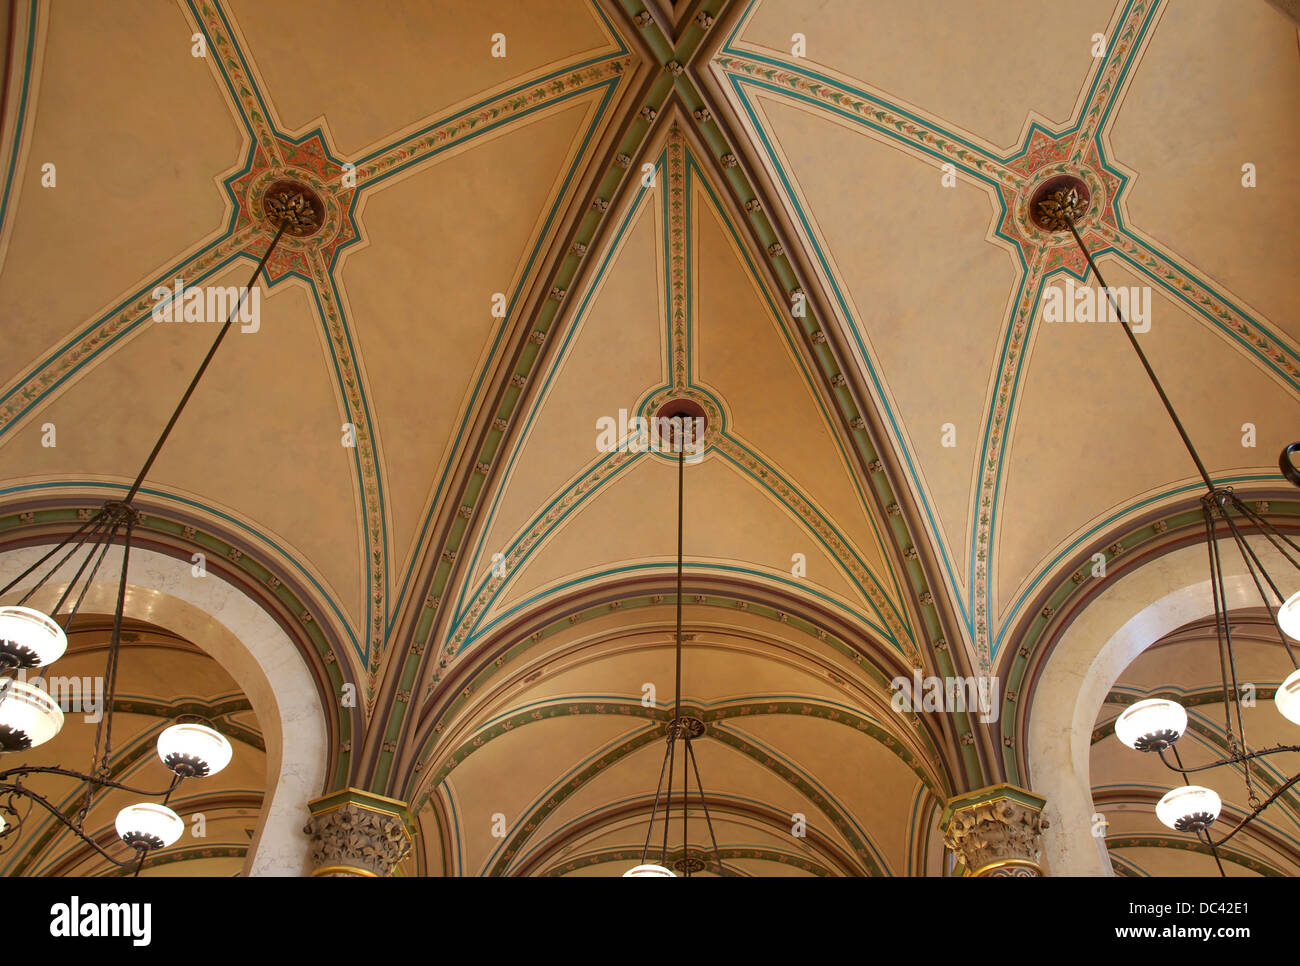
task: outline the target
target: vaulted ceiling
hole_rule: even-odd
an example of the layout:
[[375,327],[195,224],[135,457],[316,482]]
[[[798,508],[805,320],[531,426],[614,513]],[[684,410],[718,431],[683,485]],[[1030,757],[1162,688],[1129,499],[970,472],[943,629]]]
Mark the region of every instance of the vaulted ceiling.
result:
[[[1080,170],[1094,192],[1084,235],[1110,285],[1151,288],[1150,330],[1139,337],[1216,478],[1244,487],[1271,478],[1300,413],[1300,243],[1290,213],[1287,171],[1300,150],[1300,67],[1295,26],[1265,2],[820,0],[390,2],[170,0],[10,5],[0,150],[0,310],[10,342],[0,362],[0,514],[88,507],[128,486],[217,327],[151,321],[156,286],[243,284],[271,237],[258,203],[273,180],[299,180],[325,199],[325,228],[311,239],[284,239],[268,264],[257,331],[233,331],[152,470],[140,497],[149,519],[180,541],[220,540],[230,564],[296,593],[322,641],[312,659],[361,691],[334,750],[336,779],[410,801],[423,839],[406,871],[442,874],[611,874],[641,854],[672,691],[676,468],[659,454],[598,451],[596,422],[687,395],[710,414],[709,451],[685,467],[686,646],[683,699],[709,727],[698,754],[725,865],[739,874],[939,873],[938,807],[957,790],[1008,777],[1018,751],[970,718],[908,717],[890,710],[888,680],[901,673],[979,673],[1008,667],[1035,602],[1097,536],[1138,514],[1194,497],[1195,473],[1116,326],[1045,323],[1044,293],[1085,279],[1082,257],[1025,217],[1030,192],[1060,170]],[[702,812],[692,811],[692,849],[706,850]]]

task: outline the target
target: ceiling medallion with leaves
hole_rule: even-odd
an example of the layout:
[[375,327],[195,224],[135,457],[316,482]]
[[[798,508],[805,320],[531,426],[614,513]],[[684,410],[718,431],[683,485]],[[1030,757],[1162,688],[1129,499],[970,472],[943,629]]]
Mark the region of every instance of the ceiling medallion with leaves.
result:
[[281,221],[288,223],[284,233],[298,237],[305,237],[317,233],[323,224],[325,207],[318,195],[310,188],[297,181],[278,181],[268,188],[263,198],[264,217],[278,226]]

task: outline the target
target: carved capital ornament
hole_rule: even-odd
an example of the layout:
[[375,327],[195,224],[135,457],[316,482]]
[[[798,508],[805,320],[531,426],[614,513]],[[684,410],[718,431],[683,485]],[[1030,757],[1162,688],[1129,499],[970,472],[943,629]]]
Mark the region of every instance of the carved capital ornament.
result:
[[1041,816],[1045,800],[1031,792],[1008,784],[1000,784],[949,799],[940,821],[945,843],[962,861],[971,876],[1041,877],[1043,873],[1038,861],[1040,853],[1040,832],[1049,825]]
[[392,875],[394,869],[410,852],[414,841],[413,824],[404,803],[350,788],[310,803],[312,816],[303,831],[311,837],[312,875],[318,877],[341,876],[383,877]]

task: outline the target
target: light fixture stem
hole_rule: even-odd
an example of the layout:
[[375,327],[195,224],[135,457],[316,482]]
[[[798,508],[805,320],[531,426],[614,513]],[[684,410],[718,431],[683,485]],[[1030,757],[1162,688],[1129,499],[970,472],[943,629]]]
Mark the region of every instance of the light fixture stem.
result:
[[183,779],[183,775],[177,772],[173,772],[173,778],[165,796],[164,796],[162,804],[167,805],[171,796],[175,791]]
[[[1222,608],[1226,647],[1226,656],[1231,682],[1232,703],[1229,707],[1235,707],[1238,726],[1238,735],[1244,748],[1246,744],[1246,738],[1240,700],[1240,691],[1235,664],[1235,654],[1232,646],[1231,631],[1226,598],[1226,589],[1223,582],[1221,557],[1219,553],[1217,541],[1213,543],[1215,568]],[[1246,766],[1246,773],[1248,786],[1250,782],[1249,766]],[[1225,508],[1224,517],[1228,516]],[[1232,733],[1228,734],[1230,742]],[[1229,519],[1229,527],[1233,526]]]
[[1299,772],[1278,787],[1271,796],[1258,806],[1220,840],[1217,844],[1221,846],[1237,834],[1290,788],[1300,782],[1300,774]]
[[43,796],[18,784],[0,783],[0,791],[16,794],[40,805],[57,821],[66,827],[109,862],[122,869],[129,868],[129,863],[123,863],[103,849],[98,843],[84,833],[81,828],[66,817],[56,806]]
[[684,460],[685,452],[679,436],[678,485],[677,546],[676,593],[676,634],[675,707],[674,714],[675,720],[680,719],[681,713],[681,663],[682,659],[683,577],[683,524]]
[[[122,522],[115,522],[105,542],[105,547],[112,542],[119,524],[125,527],[117,600],[108,654],[106,659],[104,713],[97,726],[95,743],[89,773],[93,776],[108,775],[111,755],[111,735],[117,672],[117,664],[121,638],[121,628],[125,603],[131,534],[133,526],[133,515],[128,513]],[[82,825],[94,800],[95,788],[93,784],[87,788],[86,798],[78,815],[77,826]],[[102,753],[100,749],[101,736],[103,740]]]
[[1204,465],[1159,381],[1110,291],[1093,258],[1075,228],[1072,216],[1066,211],[1064,220],[1091,269],[1096,276],[1100,287],[1105,291],[1108,300],[1114,309],[1126,335],[1179,434],[1208,490],[1213,493],[1215,487]]
[[1164,750],[1160,749],[1158,753],[1163,764],[1169,769],[1185,775],[1239,763],[1243,761],[1257,759],[1280,753],[1291,753],[1300,752],[1300,745],[1279,745],[1274,747],[1259,751],[1239,753],[1205,765],[1190,767],[1183,767],[1180,760],[1177,766],[1171,764],[1164,756]]
[[[679,432],[675,435],[678,446],[678,497],[677,530],[676,605],[675,676],[675,693],[674,716],[670,734],[669,795],[665,816],[664,845],[665,865],[673,778],[675,763],[675,744],[681,725],[681,687],[683,596],[683,559],[684,461],[685,451],[683,434]],[[688,798],[686,788],[684,766],[683,801],[683,855],[689,847],[686,837]]]
[[[96,561],[84,583],[81,590],[68,615],[63,626],[66,632],[73,618],[79,610],[103,562],[111,541],[106,541],[101,544]],[[55,613],[50,616],[57,621],[57,608]],[[90,556],[94,555],[93,548]]]
[[[85,522],[74,532],[46,553],[28,568],[2,588],[0,588],[0,596],[6,594],[16,586],[69,543],[81,536],[83,532],[102,520],[102,510],[93,517]],[[44,582],[44,578],[35,586],[40,587]]]
[[134,516],[128,516],[125,522],[122,561],[120,572],[118,592],[109,651],[105,700],[106,712],[104,719],[106,724],[103,756],[101,760],[102,767],[107,767],[111,756],[112,728],[112,710],[115,698],[122,625],[124,615],[125,599],[128,577],[129,556],[134,520]]
[[1203,829],[1197,831],[1198,839],[1203,835],[1205,844],[1208,846],[1214,858],[1219,870],[1221,877],[1226,878],[1226,873],[1221,861],[1215,844],[1212,840],[1208,829]]
[[[1232,531],[1240,553],[1272,622],[1278,633],[1278,637],[1292,662],[1294,668],[1300,669],[1300,663],[1286,633],[1281,630],[1276,614],[1259,579],[1260,574],[1280,601],[1286,600],[1263,565],[1255,551],[1246,541],[1231,519],[1225,508],[1224,515]],[[1294,566],[1300,567],[1273,538],[1274,529],[1263,518],[1256,515],[1234,494],[1229,494],[1230,501],[1247,519],[1254,523],[1274,547]],[[1281,537],[1288,544],[1292,544],[1289,539]]]
[[668,764],[671,743],[666,748],[660,774],[656,787],[656,793],[650,821],[640,863],[645,864],[649,846],[653,833],[653,825],[656,817],[663,784],[664,774]]
[[[1181,761],[1181,757],[1176,746],[1171,745],[1170,749],[1173,753],[1178,766],[1177,771],[1179,771],[1186,786],[1191,784],[1186,774],[1187,770],[1183,768],[1183,764]],[[1163,761],[1163,751],[1160,752]]]
[[691,754],[691,740],[688,736],[684,741],[683,782],[683,871],[684,877],[690,877],[691,869],[688,826],[689,808],[689,777],[686,770],[687,759]]
[[[90,551],[73,576],[57,602],[50,611],[51,618],[57,621],[59,612],[77,585],[82,574],[95,556],[95,543],[92,542]],[[106,519],[94,528],[73,547],[63,561],[51,569],[49,576],[53,576],[80,547],[88,539],[93,539],[99,532]],[[66,631],[76,613],[75,604],[62,625]],[[79,605],[91,583],[88,579],[77,599]],[[23,599],[23,603],[40,587],[39,583]]]
[[255,286],[268,260],[288,226],[288,220],[282,220],[273,240],[259,261],[248,283],[211,346],[133,483],[122,502],[129,504],[136,494],[212,359],[231,327],[248,294]]
[[670,725],[668,764],[668,773],[667,796],[665,804],[665,820],[662,843],[661,856],[661,865],[667,867],[667,852],[669,833],[671,822],[671,800],[673,785],[673,775],[675,768],[675,734],[676,730],[675,725]]
[[1219,565],[1212,506],[1209,501],[1202,501],[1202,507],[1207,536],[1207,545],[1212,587],[1212,597],[1215,615],[1215,623],[1221,673],[1225,719],[1225,735],[1231,736],[1231,718],[1230,714],[1231,702],[1228,691],[1228,678],[1225,637],[1229,648],[1231,631],[1226,612],[1226,602],[1221,602],[1221,573]]
[[701,802],[715,857],[718,864],[718,873],[720,877],[725,875],[708,808],[706,799],[701,780],[697,762],[691,744],[687,743],[687,750],[700,793]]

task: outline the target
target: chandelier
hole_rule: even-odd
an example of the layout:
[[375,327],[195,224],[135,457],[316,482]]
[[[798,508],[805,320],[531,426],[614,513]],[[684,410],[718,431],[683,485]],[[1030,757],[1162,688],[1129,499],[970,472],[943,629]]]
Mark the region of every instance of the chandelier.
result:
[[[672,815],[674,774],[678,755],[676,746],[681,743],[682,779],[681,818],[683,858],[677,864],[685,878],[708,867],[706,863],[692,854],[689,847],[690,776],[694,777],[719,876],[725,875],[692,744],[706,730],[703,721],[696,717],[682,715],[681,692],[683,589],[683,516],[684,468],[687,449],[702,447],[703,410],[688,400],[676,400],[664,405],[654,423],[661,427],[667,444],[663,451],[676,453],[678,466],[675,669],[674,716],[667,728],[665,752],[640,863],[622,877],[676,877],[668,867],[668,841]],[[664,799],[662,841],[658,863],[649,863],[648,858],[666,773],[667,793]]]
[[[1068,175],[1044,186],[1031,201],[1031,216],[1040,227],[1053,232],[1068,230],[1110,303],[1123,330],[1189,454],[1207,491],[1200,501],[1205,530],[1222,685],[1227,754],[1208,763],[1185,767],[1175,743],[1188,730],[1187,710],[1170,698],[1150,698],[1132,704],[1117,717],[1114,731],[1121,742],[1137,751],[1157,754],[1164,765],[1182,777],[1183,785],[1167,792],[1154,807],[1160,823],[1178,831],[1191,831],[1211,851],[1221,875],[1226,875],[1217,849],[1242,831],[1300,779],[1300,772],[1281,783],[1271,795],[1261,801],[1251,763],[1279,753],[1300,751],[1300,745],[1283,745],[1251,752],[1246,739],[1242,699],[1224,581],[1220,537],[1230,537],[1270,617],[1293,668],[1274,693],[1274,703],[1281,716],[1300,725],[1300,663],[1288,638],[1300,639],[1300,590],[1284,594],[1243,532],[1252,527],[1297,574],[1292,574],[1288,586],[1300,587],[1300,547],[1236,495],[1232,487],[1214,483],[1110,289],[1075,226],[1088,209],[1089,193],[1085,183]],[[1209,828],[1221,816],[1222,798],[1211,788],[1191,783],[1188,775],[1236,764],[1242,767],[1250,812],[1216,841]],[[1278,464],[1284,477],[1300,487],[1300,475],[1290,458],[1300,447],[1294,442],[1283,450]]]
[[[284,233],[301,234],[302,212],[290,207],[266,213],[277,231],[125,496],[106,503],[70,535],[1,589],[0,600],[21,592],[16,602],[0,607],[0,753],[21,753],[49,741],[62,730],[63,710],[47,691],[26,680],[26,672],[51,665],[67,650],[67,632],[98,573],[111,545],[121,540],[122,555],[110,641],[106,657],[104,713],[98,723],[88,771],[81,772],[59,766],[21,766],[0,770],[0,846],[16,843],[24,821],[36,805],[114,866],[139,873],[150,850],[168,847],[184,833],[185,821],[166,804],[183,780],[215,775],[230,763],[233,753],[228,739],[200,720],[181,719],[158,735],[157,755],[170,774],[170,786],[160,791],[144,790],[112,780],[112,725],[132,534],[140,515],[132,504],[150,469]],[[100,846],[83,826],[97,792],[107,789],[122,790],[161,802],[140,802],[121,809],[114,822],[117,834],[136,854],[123,862]],[[87,786],[79,810],[69,815],[25,781],[40,774],[76,778]],[[28,604],[41,592],[60,594],[48,614]],[[71,578],[55,577],[75,567]]]

